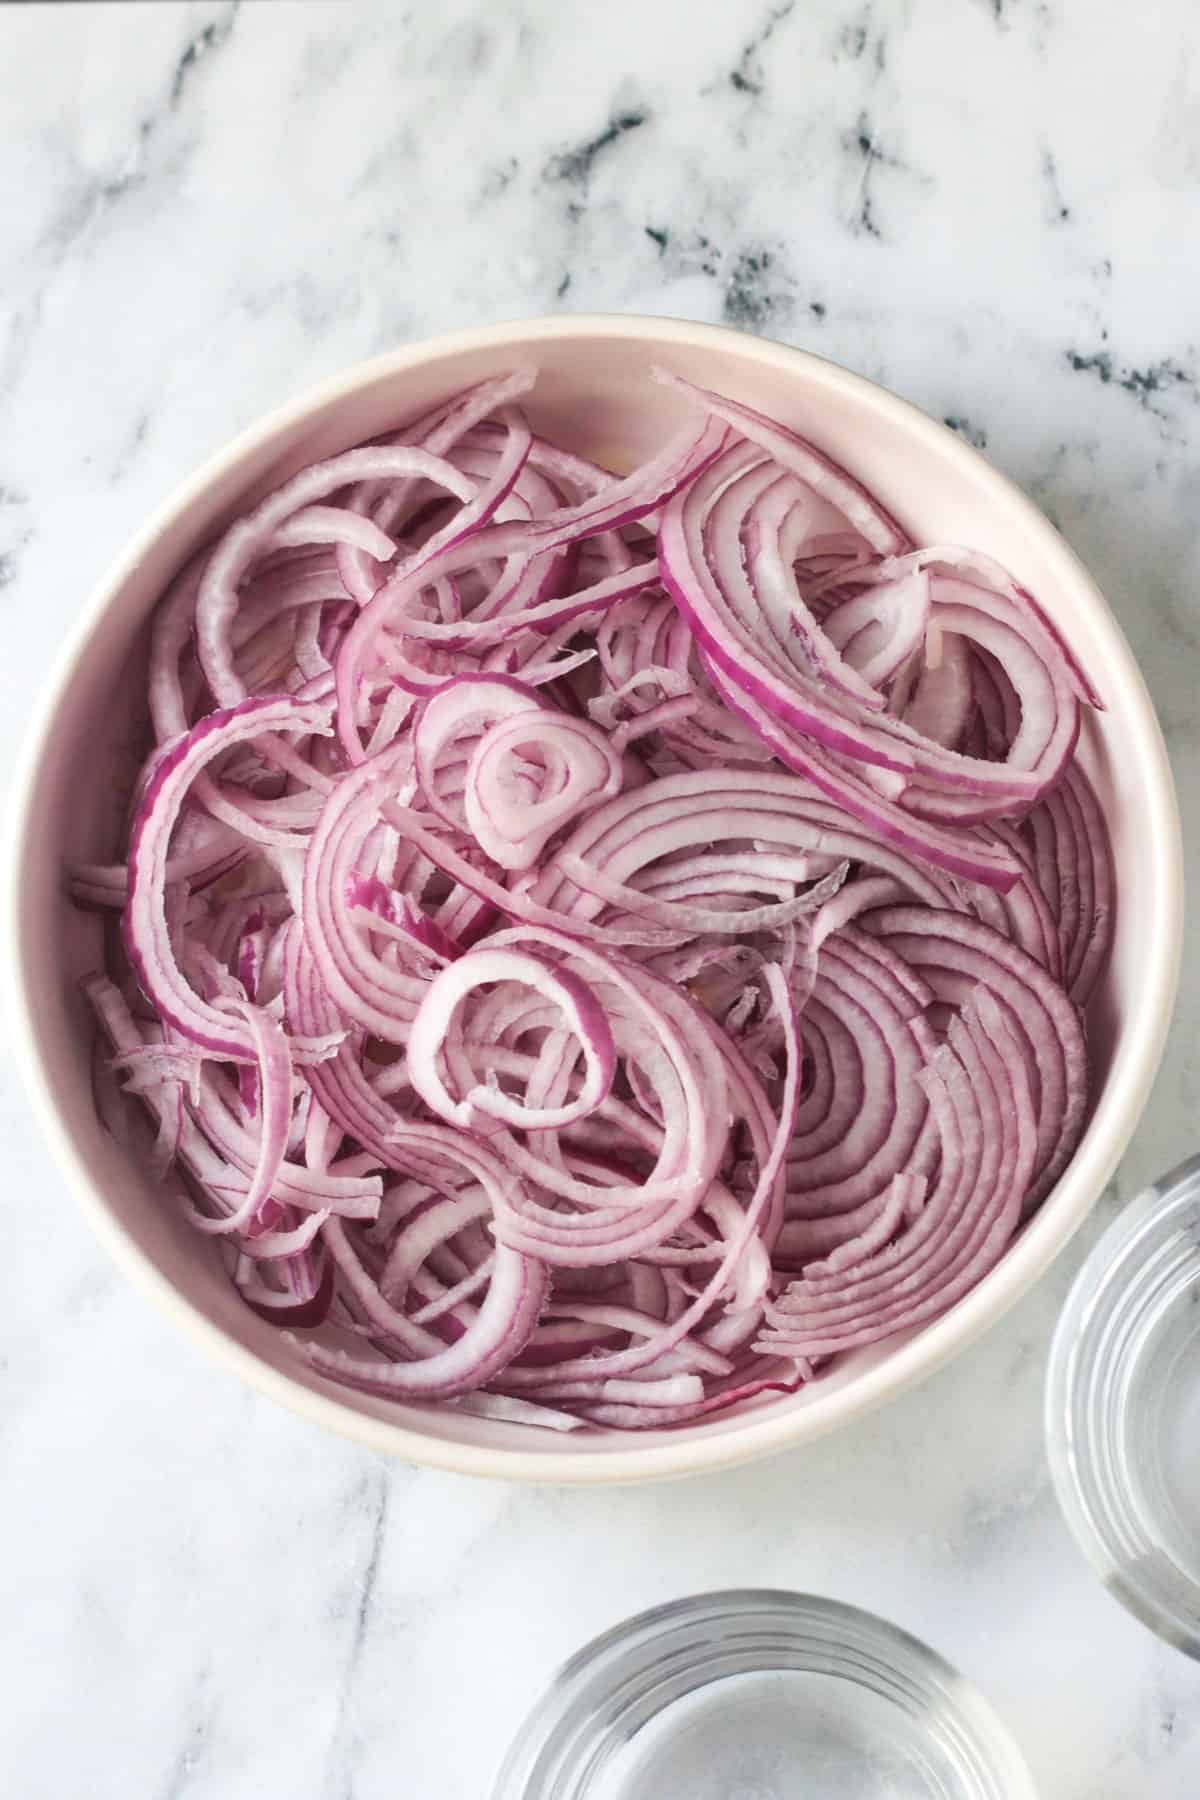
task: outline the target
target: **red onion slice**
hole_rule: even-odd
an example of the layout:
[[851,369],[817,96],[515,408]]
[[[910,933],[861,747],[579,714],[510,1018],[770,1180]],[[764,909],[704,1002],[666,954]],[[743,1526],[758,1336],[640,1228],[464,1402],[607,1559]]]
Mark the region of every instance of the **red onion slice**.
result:
[[496,721],[476,744],[466,771],[463,800],[466,825],[482,850],[507,871],[521,871],[533,867],[551,837],[581,813],[614,795],[621,788],[623,771],[620,753],[602,732],[582,720],[559,715],[542,720],[525,716]]
[[[466,1131],[486,1129],[486,1118],[529,1130],[559,1129],[591,1114],[611,1090],[616,1058],[611,1026],[592,992],[568,969],[557,969],[538,957],[516,950],[479,948],[440,971],[428,986],[408,1037],[407,1061],[412,1086],[434,1113]],[[457,1101],[451,1097],[438,1070],[439,1053],[454,1021],[456,1010],[474,988],[493,982],[517,982],[548,999],[558,1008],[583,1049],[586,1074],[577,1094],[567,1105],[532,1108],[509,1098],[497,1086],[477,1085]]]
[[942,1143],[940,1174],[934,1192],[896,1242],[859,1262],[851,1275],[835,1270],[794,1283],[769,1311],[769,1325],[757,1344],[762,1353],[822,1356],[906,1330],[944,1311],[995,1264],[1015,1229],[1036,1155],[1036,1129],[1027,1071],[1001,1008],[982,991],[957,1023],[930,1068],[926,1084]]
[[316,1372],[358,1390],[393,1397],[447,1398],[482,1386],[518,1352],[532,1332],[548,1288],[547,1272],[534,1260],[502,1246],[498,1247],[486,1297],[469,1329],[455,1342],[415,1361],[378,1360],[371,1363],[317,1341],[304,1344],[305,1355]]
[[[823,621],[822,632],[870,687],[881,687],[892,679],[924,645],[930,614],[930,582],[924,571],[916,571],[889,582],[870,586],[841,601]],[[915,724],[906,711],[906,722]]]
[[328,712],[318,706],[304,706],[286,696],[247,700],[223,712],[213,712],[185,736],[166,747],[156,763],[131,832],[129,850],[128,898],[122,920],[126,950],[137,979],[161,1018],[210,1053],[241,1061],[255,1061],[257,1052],[251,1032],[230,1015],[200,1000],[178,967],[167,926],[164,894],[170,837],[192,781],[216,758],[233,745],[252,741],[271,730],[309,734],[329,732]]

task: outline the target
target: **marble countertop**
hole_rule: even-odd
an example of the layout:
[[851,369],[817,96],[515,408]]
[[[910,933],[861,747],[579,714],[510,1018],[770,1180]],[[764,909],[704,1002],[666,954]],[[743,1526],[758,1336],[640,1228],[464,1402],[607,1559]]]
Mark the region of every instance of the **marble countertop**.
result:
[[[1160,0],[1131,23],[1124,0],[650,0],[448,0],[412,6],[251,4],[10,6],[0,13],[0,763],[9,766],[35,691],[83,594],[145,514],[197,461],[263,410],[352,360],[439,328],[558,309],[651,311],[724,321],[814,348],[891,385],[967,435],[1036,496],[1099,576],[1145,667],[1175,756],[1193,864],[1200,837],[1200,404],[1200,18],[1187,0]],[[768,1583],[817,1590],[876,1609],[928,1639],[982,1687],[1014,1728],[1048,1800],[1192,1800],[1200,1790],[1200,1672],[1128,1619],[1092,1580],[1057,1515],[1041,1445],[1040,1390],[1049,1330],[1094,1227],[989,1339],[882,1415],[771,1464],[667,1488],[614,1492],[527,1491],[393,1466],[293,1420],[203,1360],[114,1271],[86,1231],[28,1121],[15,1067],[0,1067],[7,1198],[0,1280],[0,1792],[14,1800],[481,1800],[506,1737],[562,1656],[633,1608],[709,1586]],[[1194,1147],[1200,1073],[1194,1045],[1200,942],[1192,926],[1175,1035],[1138,1139],[1097,1218]]]

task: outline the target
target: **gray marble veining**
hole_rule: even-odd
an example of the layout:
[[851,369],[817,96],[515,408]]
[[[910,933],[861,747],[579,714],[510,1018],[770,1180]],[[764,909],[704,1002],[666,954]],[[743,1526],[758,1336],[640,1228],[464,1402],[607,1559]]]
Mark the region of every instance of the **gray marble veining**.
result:
[[[153,504],[206,453],[267,407],[350,361],[433,329],[557,309],[637,309],[723,321],[806,345],[879,378],[944,419],[1032,492],[1099,576],[1142,661],[1166,726],[1180,784],[1194,878],[1200,834],[1200,355],[1195,298],[1200,290],[1200,21],[1185,0],[1130,11],[1117,0],[605,0],[447,0],[428,6],[255,3],[11,6],[0,12],[0,609],[0,762],[10,764],[36,689],[85,590]],[[1056,1514],[1040,1444],[1040,1384],[1047,1338],[1083,1242],[989,1340],[888,1412],[802,1454],[693,1484],[619,1493],[524,1492],[393,1467],[304,1427],[207,1366],[114,1273],[61,1192],[7,1065],[0,1072],[8,1199],[3,1261],[0,1792],[17,1800],[478,1799],[517,1716],[580,1639],[641,1604],[713,1584],[777,1583],[821,1590],[880,1610],[928,1638],[983,1685],[1017,1733],[1049,1800],[1190,1800],[1200,1789],[1198,1674],[1123,1615],[1090,1579]],[[1194,1146],[1200,1073],[1193,1044],[1200,943],[1192,926],[1172,1047],[1140,1135],[1099,1215]]]

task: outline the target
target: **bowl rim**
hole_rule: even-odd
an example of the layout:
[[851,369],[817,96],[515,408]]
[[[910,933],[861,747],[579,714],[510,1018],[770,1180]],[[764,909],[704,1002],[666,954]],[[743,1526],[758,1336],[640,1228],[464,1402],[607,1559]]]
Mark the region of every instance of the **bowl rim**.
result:
[[[600,313],[516,319],[421,339],[347,367],[251,422],[168,493],[89,593],[35,707],[15,773],[8,811],[3,915],[9,950],[6,978],[14,1050],[44,1140],[97,1235],[121,1268],[209,1355],[295,1414],[378,1452],[451,1472],[561,1485],[621,1484],[678,1477],[747,1462],[814,1439],[863,1416],[928,1376],[996,1323],[1047,1269],[1091,1209],[1133,1135],[1161,1060],[1178,984],[1183,924],[1183,840],[1171,768],[1152,700],[1126,637],[1086,567],[1035,503],[973,447],[910,401],[812,351],[718,325],[653,315]],[[810,387],[858,397],[910,435],[972,464],[992,506],[1016,520],[1037,543],[1057,587],[1080,595],[1110,638],[1110,658],[1120,666],[1130,731],[1154,777],[1143,798],[1155,869],[1154,916],[1145,924],[1146,956],[1125,1081],[1026,1230],[991,1273],[954,1308],[849,1382],[797,1409],[771,1406],[707,1437],[680,1434],[664,1442],[597,1451],[516,1449],[432,1437],[403,1424],[373,1417],[278,1370],[238,1343],[174,1286],[115,1218],[59,1114],[39,1037],[31,969],[26,966],[22,877],[27,842],[37,827],[31,804],[63,697],[111,603],[152,547],[212,486],[270,438],[357,391],[431,361],[520,343],[597,337],[713,352],[730,349],[786,379],[802,367]]]

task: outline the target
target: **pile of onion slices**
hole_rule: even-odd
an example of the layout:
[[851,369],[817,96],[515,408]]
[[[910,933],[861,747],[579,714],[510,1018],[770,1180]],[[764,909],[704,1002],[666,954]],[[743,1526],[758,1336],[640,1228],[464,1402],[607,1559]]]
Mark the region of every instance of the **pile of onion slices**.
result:
[[387,437],[299,470],[182,568],[154,615],[149,678],[150,742],[117,860],[71,871],[74,898],[107,919],[105,968],[83,983],[98,1023],[95,1089],[101,1116],[159,1172],[165,1199],[214,1242],[244,1303],[289,1332],[318,1375],[367,1393],[562,1429],[671,1427],[810,1382],[831,1357],[931,1321],[984,1277],[1071,1159],[1089,1102],[1083,1010],[1106,959],[1114,919],[1113,869],[1101,810],[1075,753],[1082,713],[1100,704],[1076,657],[1032,595],[986,556],[954,545],[919,545],[855,478],[782,424],[660,372],[681,426],[658,455],[621,477],[537,435],[522,409],[536,373],[523,367],[459,395]]

